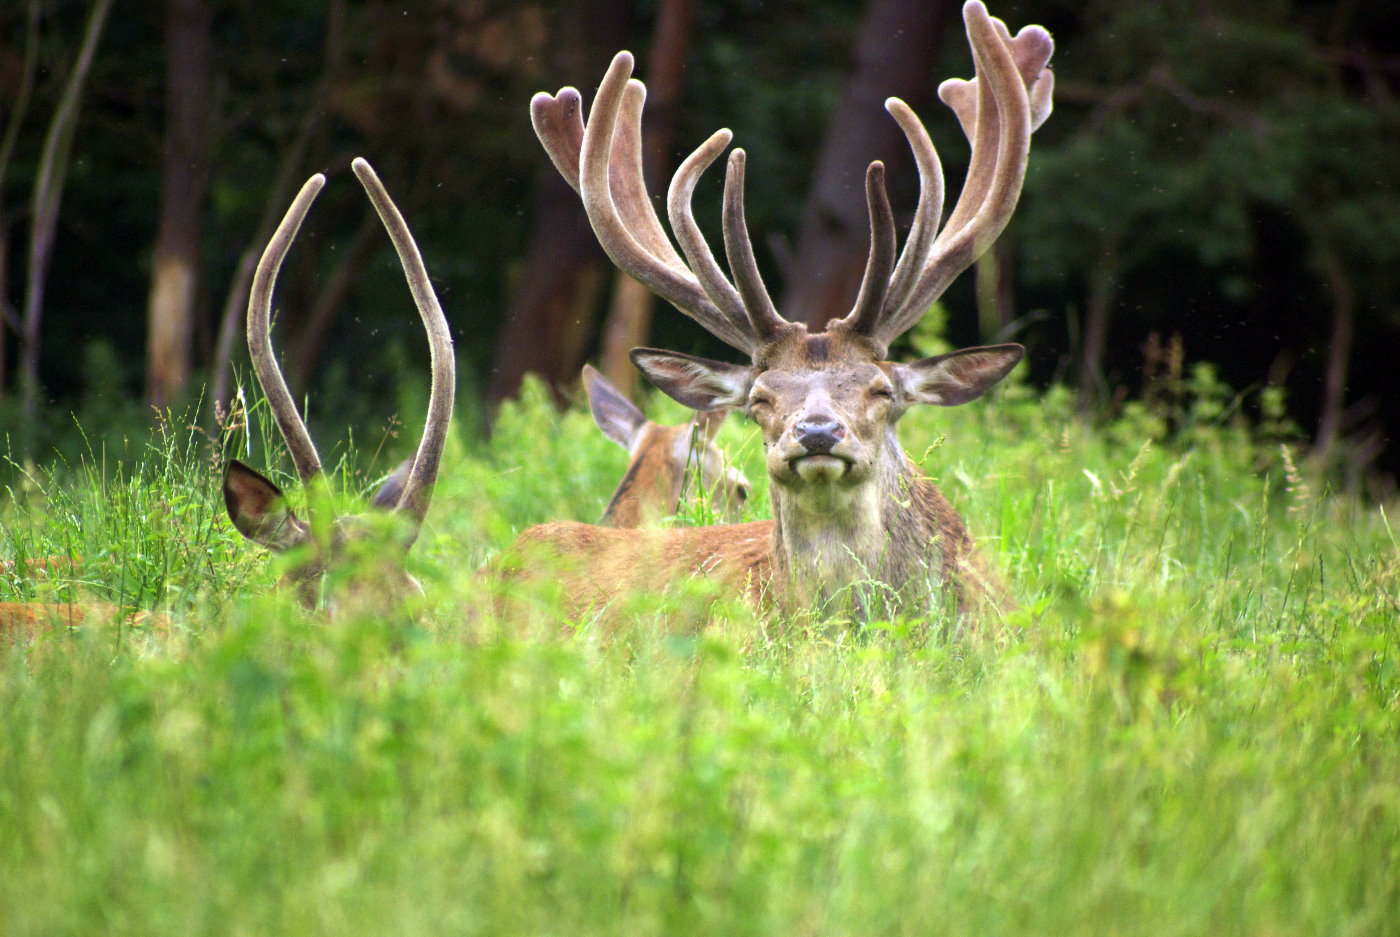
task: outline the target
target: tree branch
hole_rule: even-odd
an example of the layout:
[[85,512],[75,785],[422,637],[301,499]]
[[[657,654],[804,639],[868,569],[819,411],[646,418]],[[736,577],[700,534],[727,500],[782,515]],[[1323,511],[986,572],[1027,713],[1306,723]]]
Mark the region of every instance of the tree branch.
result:
[[45,282],[53,246],[70,152],[86,82],[113,0],[96,0],[89,15],[81,48],[45,138],[33,193],[27,289],[24,306],[20,350],[21,405],[25,416],[32,416],[37,407],[39,391],[38,367]]

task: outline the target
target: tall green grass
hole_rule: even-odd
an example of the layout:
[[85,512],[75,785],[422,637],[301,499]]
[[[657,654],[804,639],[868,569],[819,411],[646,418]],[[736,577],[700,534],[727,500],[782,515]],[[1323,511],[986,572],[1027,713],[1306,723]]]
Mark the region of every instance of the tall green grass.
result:
[[[1285,444],[1234,421],[1230,396],[1205,376],[1169,409],[1136,407],[1100,428],[1077,420],[1068,395],[1013,386],[965,408],[910,413],[900,436],[961,512],[1020,600],[1015,633],[993,640],[925,641],[905,622],[781,629],[724,603],[700,632],[675,628],[703,597],[684,593],[635,604],[636,617],[610,636],[470,625],[482,588],[473,571],[531,522],[599,516],[625,459],[579,409],[557,416],[537,391],[503,412],[490,444],[454,435],[430,519],[410,563],[428,591],[416,623],[308,616],[274,588],[275,568],[222,521],[217,462],[241,437],[216,442],[171,429],[134,458],[34,471],[0,512],[5,556],[73,549],[85,557],[82,582],[0,582],[3,601],[65,590],[172,612],[178,636],[165,645],[116,646],[104,630],[49,636],[0,658],[0,931],[4,934],[1143,934],[1390,934],[1400,917],[1400,555],[1386,507],[1329,495]],[[334,459],[347,506],[393,464],[387,453],[367,464]],[[721,438],[760,490],[764,476],[755,432],[732,420]],[[664,419],[684,415],[653,400]]]

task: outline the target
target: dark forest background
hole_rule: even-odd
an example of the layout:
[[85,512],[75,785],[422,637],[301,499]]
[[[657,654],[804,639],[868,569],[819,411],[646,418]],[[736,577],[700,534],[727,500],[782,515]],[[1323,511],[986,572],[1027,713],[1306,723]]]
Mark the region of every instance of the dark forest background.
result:
[[[616,275],[529,128],[530,94],[574,83],[589,98],[613,51],[630,47],[649,86],[647,172],[657,194],[680,159],[717,127],[728,126],[749,154],[748,211],[766,277],[787,316],[817,322],[849,310],[868,249],[862,170],[871,158],[887,161],[897,213],[907,222],[917,196],[913,163],[882,99],[898,94],[925,118],[955,194],[968,154],[956,121],[934,94],[942,78],[972,76],[958,5],[950,0],[438,0],[431,2],[9,0],[0,7],[0,424],[20,452],[49,446],[71,410],[100,416],[220,401],[245,355],[241,318],[253,262],[298,185],[315,170],[332,176],[281,277],[276,340],[293,385],[323,422],[378,412],[407,379],[426,375],[426,349],[385,236],[347,166],[356,155],[374,163],[413,227],[454,329],[467,415],[482,421],[534,371],[564,396],[588,359],[626,387],[635,381],[624,351],[640,343],[733,358],[701,330]],[[1019,213],[992,253],[944,296],[946,339],[956,345],[1013,339],[1029,346],[1031,380],[1076,386],[1085,414],[1100,415],[1188,380],[1192,362],[1208,361],[1239,392],[1277,388],[1319,459],[1350,470],[1400,468],[1392,438],[1400,425],[1400,5],[1390,0],[1171,0],[1159,3],[993,0],[990,10],[1016,28],[1035,21],[1055,34],[1056,112],[1036,136]],[[701,222],[717,238],[719,171],[697,196]]]

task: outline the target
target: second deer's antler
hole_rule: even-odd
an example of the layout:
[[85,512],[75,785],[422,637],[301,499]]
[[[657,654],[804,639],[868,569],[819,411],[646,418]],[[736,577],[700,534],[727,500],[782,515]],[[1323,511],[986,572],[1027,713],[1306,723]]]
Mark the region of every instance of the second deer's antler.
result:
[[[422,437],[396,506],[411,518],[415,532],[426,516],[452,414],[455,383],[455,367],[449,328],[414,240],[402,216],[369,163],[359,157],[351,164],[392,240],[429,340],[432,376],[427,415]],[[318,172],[306,181],[269,242],[258,265],[250,295],[247,329],[251,363],[304,485],[322,476],[322,465],[305,424],[288,389],[271,344],[270,325],[272,300],[278,273],[315,198],[326,183],[325,176]]]

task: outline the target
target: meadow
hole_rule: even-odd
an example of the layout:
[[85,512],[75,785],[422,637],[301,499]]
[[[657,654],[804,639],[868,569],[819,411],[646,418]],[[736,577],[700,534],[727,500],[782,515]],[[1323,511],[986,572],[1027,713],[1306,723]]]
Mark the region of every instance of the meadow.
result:
[[[952,637],[919,621],[766,623],[703,588],[634,600],[624,626],[481,624],[478,569],[528,524],[556,518],[597,519],[625,460],[579,407],[558,415],[537,388],[503,412],[489,443],[458,426],[412,567],[427,591],[403,621],[308,615],[275,588],[276,563],[240,538],[225,520],[217,481],[226,455],[281,469],[261,411],[215,440],[175,422],[115,453],[95,444],[81,460],[11,467],[9,496],[0,507],[0,557],[82,556],[77,576],[4,574],[0,601],[100,599],[171,614],[171,636],[131,627],[55,632],[0,651],[0,934],[755,935],[1370,935],[1400,931],[1400,564],[1392,506],[1334,492],[1305,466],[1269,394],[1241,402],[1201,367],[1174,393],[1092,426],[1075,417],[1071,394],[1010,384],[968,407],[911,412],[900,429],[906,447],[958,507],[1022,604],[1006,628]],[[365,495],[400,455],[383,428],[344,439],[331,460],[346,505]],[[720,437],[758,489],[749,511],[768,517],[757,432],[731,419]],[[680,419],[679,409],[651,400],[661,417]],[[674,522],[704,521],[703,503]]]

